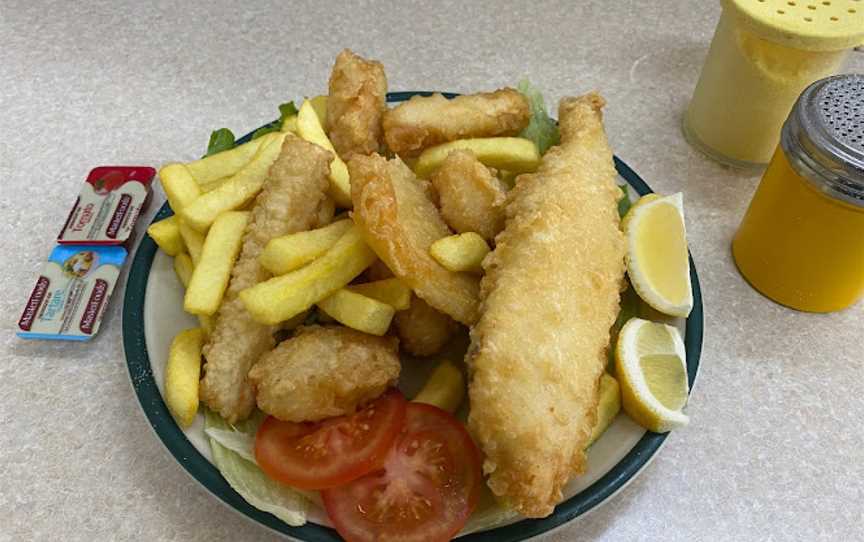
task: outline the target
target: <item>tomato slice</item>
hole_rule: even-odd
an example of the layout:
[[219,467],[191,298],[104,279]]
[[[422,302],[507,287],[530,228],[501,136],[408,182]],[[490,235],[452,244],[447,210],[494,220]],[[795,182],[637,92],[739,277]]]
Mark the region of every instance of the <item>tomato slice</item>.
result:
[[480,494],[482,478],[480,453],[464,426],[449,413],[431,405],[411,403],[407,405],[404,427],[396,439],[382,467],[345,485],[321,491],[327,513],[339,534],[349,542],[389,541],[408,542],[432,542],[449,540],[460,531],[475,508]]
[[352,415],[336,417],[313,423],[296,423],[282,421],[270,416],[261,425],[256,435],[255,454],[259,466],[271,478],[300,489],[311,490],[323,489],[346,483],[381,467],[395,439],[403,425],[406,408],[406,401],[399,391],[392,390]]

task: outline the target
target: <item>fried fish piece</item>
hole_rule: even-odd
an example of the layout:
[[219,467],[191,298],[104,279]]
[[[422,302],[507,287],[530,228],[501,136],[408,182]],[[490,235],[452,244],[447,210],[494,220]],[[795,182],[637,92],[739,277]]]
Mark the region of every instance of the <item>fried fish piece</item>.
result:
[[431,307],[422,299],[414,295],[408,309],[396,312],[394,319],[394,325],[403,350],[413,355],[422,357],[434,355],[440,351],[459,328],[459,324],[447,315]]
[[537,173],[521,176],[506,200],[506,229],[498,235],[495,251],[484,260],[481,316],[471,333],[472,342],[467,359],[470,371],[470,399],[469,428],[486,454],[484,467],[491,490],[519,512],[530,517],[546,517],[562,499],[562,487],[585,468],[584,450],[596,421],[600,377],[605,369],[610,329],[619,310],[619,296],[624,275],[625,244],[616,205],[621,193],[616,184],[612,155],[604,131],[601,112],[604,100],[593,93],[577,98],[564,98],[558,106],[562,143],[547,152]]
[[344,327],[300,327],[294,337],[281,343],[273,350],[263,355],[249,373],[249,379],[255,391],[259,408],[264,412],[285,421],[297,422],[312,421],[352,413],[360,406],[380,396],[387,388],[395,385],[401,368],[398,352],[398,340],[393,337],[377,337]]
[[348,165],[352,184],[353,219],[363,233],[366,242],[391,271],[429,305],[465,324],[472,324],[477,318],[479,279],[470,275],[450,271],[439,264],[429,255],[429,247],[436,240],[451,234],[425,189],[426,181],[419,180],[398,157],[389,161],[377,154],[369,156],[354,155]]
[[203,349],[206,362],[200,390],[201,398],[209,407],[231,423],[246,419],[254,407],[256,401],[247,378],[248,371],[260,356],[274,347],[274,327],[260,324],[253,320],[238,296],[239,292],[269,278],[270,274],[259,264],[259,257],[268,241],[276,237],[308,229],[320,220],[320,207],[326,204],[326,191],[329,185],[328,176],[332,153],[289,134],[284,141],[279,156],[270,169],[268,178],[256,199],[244,237],[240,254],[233,268],[228,288],[216,318],[214,329]]
[[506,198],[506,186],[496,177],[468,150],[457,150],[450,153],[437,171],[430,179],[439,197],[441,214],[447,225],[458,233],[475,232],[488,241],[492,240],[504,227],[504,214],[503,205]]
[[327,102],[327,113],[328,135],[340,157],[346,160],[352,153],[369,154],[380,151],[382,135],[381,119],[386,107],[387,81],[383,65],[377,61],[367,60],[346,49],[337,56],[329,81],[329,94]]
[[[447,315],[433,308],[427,303],[412,293],[409,307],[405,310],[397,311],[392,326],[400,340],[400,345],[403,350],[415,356],[424,357],[439,353],[460,328],[459,324]],[[393,277],[392,271],[379,259],[368,268],[366,272],[368,279],[372,281],[384,280]]]
[[438,93],[426,97],[417,95],[385,113],[383,119],[384,138],[389,149],[403,156],[416,156],[425,148],[457,139],[516,135],[527,126],[530,119],[530,112],[528,100],[515,89],[505,88],[490,92],[458,96],[450,100]]

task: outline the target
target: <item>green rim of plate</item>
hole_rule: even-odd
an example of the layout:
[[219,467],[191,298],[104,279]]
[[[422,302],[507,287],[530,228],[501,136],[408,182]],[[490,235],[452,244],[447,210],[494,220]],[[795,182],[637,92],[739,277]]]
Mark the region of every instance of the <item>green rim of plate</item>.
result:
[[[252,507],[228,484],[219,472],[187,439],[170,414],[159,391],[152,373],[144,331],[144,303],[151,265],[157,249],[155,242],[145,234],[138,247],[129,274],[125,291],[122,327],[124,349],[132,386],[149,423],[168,451],[193,478],[226,504],[254,521],[280,533],[306,542],[337,542],[341,539],[334,529],[312,523],[293,528],[272,515]],[[525,540],[558,527],[596,507],[619,490],[645,466],[659,449],[668,435],[646,432],[625,457],[597,481],[576,495],[558,505],[552,515],[541,519],[527,519],[505,526],[460,537],[464,542],[515,542]],[[689,385],[691,390],[698,371],[703,337],[703,311],[701,290],[694,262],[690,256],[690,268],[694,305],[686,324],[685,341]],[[625,162],[615,156],[614,161],[617,171],[640,196],[654,192]],[[425,92],[388,92],[387,102],[402,102],[415,95],[431,95]],[[166,202],[153,218],[154,223],[173,214]],[[236,142],[242,143],[251,139],[251,132]],[[457,94],[441,93],[450,99]]]

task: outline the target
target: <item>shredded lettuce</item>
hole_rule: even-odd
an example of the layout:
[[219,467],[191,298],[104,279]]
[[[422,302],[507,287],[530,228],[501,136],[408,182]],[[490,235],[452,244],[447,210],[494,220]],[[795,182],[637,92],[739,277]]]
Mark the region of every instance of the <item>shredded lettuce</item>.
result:
[[557,124],[548,114],[542,93],[527,80],[523,79],[516,88],[528,99],[531,111],[531,117],[528,125],[519,136],[531,140],[536,144],[541,155],[551,147],[558,144],[560,140],[560,136]]
[[305,524],[310,502],[301,493],[268,478],[253,461],[248,460],[245,455],[255,456],[251,452],[254,442],[255,433],[262,417],[255,417],[233,428],[217,415],[206,409],[205,414],[205,431],[210,438],[210,443],[215,465],[230,486],[236,491],[251,505],[261,510],[272,514],[292,526],[299,526]]

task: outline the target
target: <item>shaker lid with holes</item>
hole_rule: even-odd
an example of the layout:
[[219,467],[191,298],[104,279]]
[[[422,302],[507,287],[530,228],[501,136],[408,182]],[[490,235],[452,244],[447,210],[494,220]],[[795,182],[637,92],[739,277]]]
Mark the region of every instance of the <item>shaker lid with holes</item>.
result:
[[813,51],[834,51],[852,48],[864,44],[864,0],[721,0],[724,9],[735,15],[736,19],[753,32],[767,40],[798,49]]
[[787,154],[793,154],[809,168],[817,173],[822,190],[845,201],[864,207],[864,74],[843,74],[820,80],[807,87],[797,101],[784,125],[781,139]]

